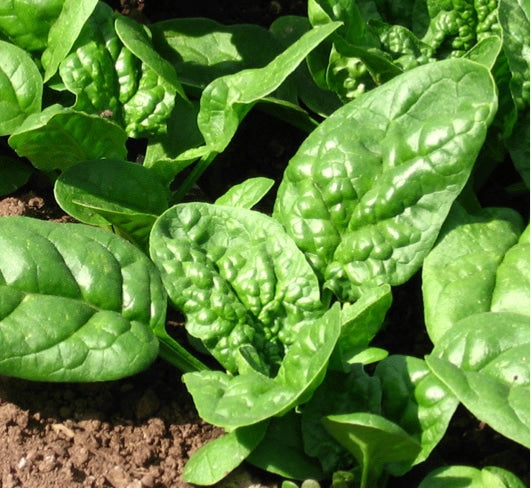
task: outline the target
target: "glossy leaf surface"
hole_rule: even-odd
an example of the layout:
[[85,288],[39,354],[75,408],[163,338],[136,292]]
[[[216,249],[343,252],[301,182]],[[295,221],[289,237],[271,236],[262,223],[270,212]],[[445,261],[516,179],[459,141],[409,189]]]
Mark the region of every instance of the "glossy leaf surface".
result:
[[144,370],[158,354],[158,342],[151,330],[165,320],[166,298],[157,270],[144,254],[122,239],[111,233],[77,224],[62,224],[40,221],[24,217],[5,217],[0,220],[0,244],[3,251],[0,255],[0,370],[2,374],[42,381],[100,381],[120,378]]
[[306,139],[290,162],[278,192],[275,215],[306,254],[325,285],[343,300],[355,301],[365,288],[387,283],[395,285],[405,282],[420,266],[423,259],[431,248],[454,200],[465,184],[496,108],[496,96],[493,82],[487,69],[473,62],[455,59],[431,64],[408,71],[341,108],[326,120]]
[[251,178],[237,185],[233,186],[224,194],[214,202],[218,205],[223,205],[250,209],[260,201],[271,188],[274,184],[274,180],[262,177],[258,177],[254,178]]
[[152,258],[159,268],[171,301],[186,315],[188,332],[200,340],[220,363],[229,371],[235,372],[246,363],[239,351],[243,345],[254,358],[255,367],[269,375],[277,369],[286,351],[306,324],[320,316],[323,312],[317,280],[303,255],[278,223],[265,215],[247,209],[197,203],[175,205],[162,215],[155,224],[151,234],[150,249]]
[[419,488],[453,488],[457,486],[464,488],[524,488],[526,485],[513,474],[500,468],[492,467],[486,467],[480,470],[470,466],[447,466],[436,470],[432,472],[420,483]]

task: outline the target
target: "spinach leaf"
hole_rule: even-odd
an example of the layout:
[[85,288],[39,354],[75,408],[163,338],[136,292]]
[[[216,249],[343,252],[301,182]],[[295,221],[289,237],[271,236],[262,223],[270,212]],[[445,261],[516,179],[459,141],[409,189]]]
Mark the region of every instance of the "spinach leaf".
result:
[[245,346],[246,356],[252,354],[254,366],[268,376],[276,372],[285,353],[305,325],[321,315],[324,311],[316,278],[303,255],[278,223],[269,217],[251,210],[199,203],[188,203],[174,206],[159,217],[152,230],[150,242],[150,254],[159,268],[171,302],[187,316],[187,329],[191,335],[201,340],[214,357],[229,371],[233,373],[248,362],[240,354],[240,349]]
[[529,448],[530,421],[529,416],[529,316],[508,312],[484,312],[472,315],[459,321],[440,340],[430,355],[426,357],[427,364],[436,375],[476,417],[490,425],[495,430]]
[[480,470],[476,468],[468,466],[446,466],[433,471],[420,483],[419,488],[453,488],[458,485],[464,488],[481,488],[485,487],[500,488],[524,488],[526,485],[513,474],[500,468],[488,466]]
[[4,156],[0,156],[0,196],[7,195],[13,192],[25,184],[29,179],[32,173],[31,166],[24,163],[17,159],[11,158]]
[[485,67],[465,59],[455,59],[430,64],[408,71],[341,108],[326,120],[306,139],[288,165],[278,192],[274,215],[285,227],[312,264],[326,288],[332,290],[341,300],[355,301],[365,289],[387,283],[395,285],[405,282],[419,267],[432,246],[453,202],[465,184],[496,108],[496,94],[492,78]]
[[73,217],[84,223],[106,227],[111,225],[140,246],[147,249],[150,230],[157,217],[168,208],[170,192],[151,171],[138,164],[119,160],[101,159],[81,162],[63,172],[56,181],[54,191],[56,199],[60,206]]
[[52,105],[39,113],[30,114],[10,137],[8,141],[10,146],[16,151],[19,156],[27,157],[36,168],[49,171],[57,169],[63,170],[81,161],[108,158],[124,159],[127,154],[125,144],[127,136],[123,129],[111,121],[97,115],[92,115],[56,105]]
[[158,272],[152,262],[139,250],[114,234],[78,224],[61,224],[22,217],[5,217],[0,220],[0,357],[0,373],[28,379],[46,381],[98,381],[115,379],[136,373],[147,367],[158,354],[158,341],[153,332],[154,328],[165,321],[166,297]]
[[338,306],[333,306],[325,315],[302,328],[285,355],[276,377],[271,378],[251,369],[241,374],[234,376],[218,371],[203,371],[184,374],[183,380],[191,394],[201,417],[208,422],[231,430],[243,426],[255,424],[271,417],[285,414],[297,405],[305,402],[323,379],[327,364],[338,337],[340,327]]
[[253,425],[239,428],[207,443],[198,450],[194,452],[186,464],[183,473],[183,477],[186,482],[202,485],[211,485],[221,480],[240,464],[253,450],[260,443],[264,436],[267,428],[268,422],[263,422]]
[[40,111],[42,102],[43,82],[39,70],[29,54],[19,47],[4,41],[0,41],[0,90],[2,94],[2,99],[0,103],[0,135],[9,135],[17,129],[28,115]]
[[261,200],[274,184],[274,180],[262,177],[255,177],[247,180],[238,185],[232,187],[223,195],[216,200],[214,204],[245,208],[250,209]]
[[425,259],[422,272],[422,283],[426,329],[433,343],[437,344],[441,337],[460,319],[478,312],[491,311],[492,295],[496,282],[496,272],[507,251],[517,243],[523,225],[520,216],[512,209],[486,209],[477,214],[469,214],[457,203],[452,209],[438,239],[437,243]]

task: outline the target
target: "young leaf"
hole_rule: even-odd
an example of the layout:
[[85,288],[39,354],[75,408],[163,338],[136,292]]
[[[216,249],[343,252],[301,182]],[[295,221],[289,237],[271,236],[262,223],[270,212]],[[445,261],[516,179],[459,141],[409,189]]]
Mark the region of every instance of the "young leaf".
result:
[[243,462],[262,440],[269,422],[262,422],[257,424],[240,428],[215,439],[209,442],[194,452],[186,464],[183,473],[183,477],[186,482],[201,485],[211,485],[217,483]]
[[424,314],[427,331],[434,345],[460,319],[478,312],[482,312],[491,310],[492,295],[496,282],[497,270],[509,249],[516,244],[522,229],[522,218],[512,209],[486,209],[475,215],[469,214],[459,205],[454,205],[434,247],[425,259],[422,272],[422,285],[424,304]]
[[294,71],[312,49],[339,27],[340,23],[333,23],[313,29],[305,34],[295,43],[278,56],[265,67],[257,69],[249,69],[230,75],[218,78],[206,87],[201,98],[201,107],[198,116],[198,126],[211,150],[219,153],[224,150],[232,138],[242,120],[254,104],[271,93],[280,86],[285,79]]
[[454,488],[457,486],[464,488],[524,488],[526,485],[513,474],[500,468],[494,467],[486,467],[480,470],[476,468],[468,466],[446,466],[433,471],[420,483],[419,488]]
[[143,253],[119,237],[103,230],[76,224],[61,224],[36,220],[25,217],[5,217],[0,220],[0,357],[0,373],[40,381],[100,381],[120,378],[144,370],[155,358],[158,351],[158,342],[152,330],[157,324],[165,322],[166,298],[157,269]]
[[80,33],[83,26],[94,10],[98,2],[97,0],[87,0],[80,3],[76,0],[64,0],[61,12],[55,22],[51,27],[48,36],[47,49],[43,52],[41,60],[42,64],[45,69],[44,80],[45,82],[51,78],[56,72],[61,62],[69,52]]
[[7,157],[5,156],[0,156],[0,196],[10,194],[25,184],[31,176],[32,172],[31,166],[21,160]]
[[465,184],[496,108],[496,93],[492,78],[485,67],[467,60],[454,59],[430,64],[408,71],[341,108],[326,120],[306,139],[288,165],[279,189],[274,214],[305,253],[325,285],[344,301],[355,301],[362,293],[363,289],[387,283],[397,285],[404,282],[418,269],[434,242],[453,202]]
[[192,396],[201,418],[208,422],[230,430],[240,427],[257,423],[276,415],[283,415],[300,403],[307,399],[307,395],[312,393],[322,379],[329,359],[339,334],[339,306],[333,306],[325,315],[302,328],[284,358],[276,378],[270,378],[252,370],[235,376],[218,371],[188,373],[183,376],[183,380]]
[[323,314],[317,279],[303,256],[278,222],[260,213],[241,208],[233,208],[202,203],[187,203],[174,206],[159,217],[152,230],[150,242],[150,251],[153,261],[159,266],[171,302],[188,317],[186,327],[192,336],[199,338],[216,359],[230,372],[238,372],[239,349],[246,344],[255,350],[261,370],[275,372],[287,349],[293,342],[304,325]]
[[248,179],[238,185],[232,187],[223,195],[216,200],[214,204],[251,209],[254,206],[261,200],[274,184],[274,180],[263,177],[257,177]]
[[439,341],[430,355],[426,357],[427,364],[436,375],[475,416],[503,435],[528,447],[530,434],[529,403],[529,316],[506,312],[484,312],[469,316],[456,323]]
[[9,135],[17,129],[28,115],[40,111],[42,99],[43,81],[39,71],[29,54],[17,46],[4,41],[0,41],[0,91],[2,95],[0,102],[0,135]]
[[120,160],[102,159],[81,162],[63,172],[56,181],[54,191],[57,202],[67,212],[76,219],[88,224],[104,226],[113,225],[144,248],[147,244],[150,230],[157,217],[167,209],[170,192],[151,171],[138,164]]
[[383,417],[369,413],[353,413],[340,415],[330,415],[323,418],[323,423],[328,432],[350,451],[356,458],[362,468],[361,488],[374,488],[381,486],[379,481],[384,471],[393,472],[393,465],[397,463],[410,462],[419,454],[420,444],[397,425]]
[[54,105],[37,114],[30,115],[11,136],[8,141],[10,146],[16,151],[19,156],[27,157],[36,168],[49,171],[57,169],[63,170],[81,161],[105,158],[125,159],[127,152],[125,145],[127,135],[119,126],[105,118],[80,112]]

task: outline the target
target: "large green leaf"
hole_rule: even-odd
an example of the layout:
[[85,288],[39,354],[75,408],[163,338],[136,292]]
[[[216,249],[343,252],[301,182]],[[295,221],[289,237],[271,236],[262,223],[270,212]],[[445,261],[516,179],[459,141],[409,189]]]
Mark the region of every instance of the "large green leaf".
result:
[[454,205],[442,230],[437,243],[424,261],[422,275],[423,285],[424,313],[427,331],[434,345],[460,319],[478,312],[490,311],[493,291],[496,285],[496,272],[506,253],[515,245],[522,230],[522,219],[516,212],[510,209],[486,209],[475,215],[469,214],[459,205]]
[[322,380],[328,361],[339,335],[340,322],[339,307],[334,305],[325,315],[302,328],[284,358],[275,378],[270,378],[254,370],[250,370],[241,374],[234,376],[218,371],[205,371],[184,374],[183,379],[193,398],[201,418],[208,422],[230,430],[247,425],[252,425],[273,416],[285,414],[297,405],[304,402]]
[[470,466],[446,466],[433,471],[420,482],[419,488],[454,488],[458,486],[462,488],[525,488],[525,484],[513,474],[500,468],[488,466],[480,470]]
[[405,282],[419,268],[434,242],[454,200],[466,182],[478,152],[484,141],[487,127],[497,108],[495,87],[488,69],[471,61],[454,59],[430,64],[408,71],[341,108],[321,124],[304,142],[289,164],[279,190],[274,214],[305,253],[327,288],[333,290],[342,300],[355,301],[365,288],[387,283],[395,285]]
[[187,203],[173,206],[156,221],[151,234],[150,249],[152,258],[159,268],[171,301],[187,318],[186,326],[191,335],[200,339],[207,348],[228,371],[235,372],[251,361],[254,367],[269,376],[275,372],[287,349],[305,325],[323,313],[317,279],[303,256],[278,222],[260,213],[245,209],[198,203]]
[[469,316],[456,323],[439,341],[430,355],[426,357],[426,361],[431,370],[476,417],[490,425],[493,429],[529,448],[530,429],[529,404],[530,381],[529,368],[529,316],[508,312],[484,312]]
[[166,297],[157,270],[147,257],[133,246],[114,234],[78,224],[61,224],[36,220],[25,217],[5,217],[0,220],[0,357],[0,373],[28,379],[46,381],[100,381],[120,378],[137,372],[147,367],[158,354],[158,342],[152,329],[165,321]]
[[36,168],[44,170],[65,169],[81,161],[105,158],[125,159],[127,152],[125,145],[127,136],[123,129],[113,122],[97,115],[93,115],[54,105],[38,113],[30,115],[9,138],[9,143],[19,156],[27,157]]
[[37,112],[41,110],[42,93],[43,89],[42,85],[43,81],[39,71],[29,54],[20,48],[7,42],[0,41],[0,91],[2,95],[0,99],[0,135],[8,135],[15,131],[29,114]]

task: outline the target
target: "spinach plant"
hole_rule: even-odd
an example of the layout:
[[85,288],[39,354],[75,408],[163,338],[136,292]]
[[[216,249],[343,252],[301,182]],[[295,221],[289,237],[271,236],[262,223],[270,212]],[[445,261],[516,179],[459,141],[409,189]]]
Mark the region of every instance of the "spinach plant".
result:
[[[25,183],[33,171],[45,173],[53,181],[56,200],[79,224],[59,224],[18,217],[0,219],[0,373],[42,381],[98,381],[131,375],[148,366],[158,354],[178,367],[202,419],[225,429],[225,434],[196,451],[185,468],[184,479],[200,485],[213,485],[244,460],[289,480],[330,480],[333,487],[377,487],[425,462],[442,439],[459,403],[506,438],[529,448],[529,227],[515,208],[481,208],[477,195],[495,168],[509,158],[520,175],[518,185],[529,190],[529,7],[516,0],[493,2],[408,2],[405,9],[386,1],[308,0],[308,17],[281,17],[268,29],[250,25],[223,26],[209,19],[174,19],[145,26],[114,12],[103,2],[41,1],[31,13],[17,4],[0,8],[0,88],[4,94],[0,130],[12,152],[0,158],[1,192],[7,194]],[[245,181],[210,202],[182,202],[191,186],[227,147],[245,116],[255,109],[266,110],[310,133],[284,170],[271,215],[252,210],[276,182],[260,177]],[[393,289],[421,273],[425,328],[434,349],[423,358],[377,347],[375,337],[387,332]],[[455,466],[438,468],[422,481],[421,487],[446,486],[458,477],[467,486],[523,486],[516,476],[500,468]],[[168,304],[185,315],[189,344],[180,344],[166,332],[165,317]],[[143,163],[127,161],[127,142],[145,140]]]

